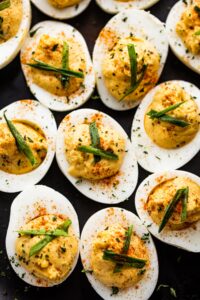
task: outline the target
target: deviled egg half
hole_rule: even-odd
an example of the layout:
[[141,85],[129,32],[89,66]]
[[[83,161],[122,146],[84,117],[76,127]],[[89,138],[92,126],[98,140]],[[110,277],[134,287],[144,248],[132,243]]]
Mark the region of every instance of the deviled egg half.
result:
[[200,90],[192,84],[184,81],[175,80],[162,83],[148,93],[138,108],[134,117],[132,128],[132,142],[134,145],[136,156],[139,163],[143,168],[152,173],[161,171],[177,169],[189,162],[200,150],[200,133],[199,129],[200,115]]
[[141,10],[134,9],[130,9],[122,12],[113,17],[102,30],[95,44],[93,55],[93,63],[96,74],[97,86],[100,97],[105,105],[115,110],[128,110],[138,105],[149,90],[155,86],[162,72],[168,53],[168,44],[163,23],[151,14]]
[[74,186],[83,194],[89,198],[98,202],[109,204],[114,203],[118,203],[127,199],[133,192],[136,186],[138,178],[138,168],[134,153],[133,147],[127,135],[120,125],[111,117],[99,111],[91,109],[80,109],[68,114],[61,123],[59,127],[57,136],[56,155],[57,161],[60,168],[63,173]]
[[53,160],[55,152],[55,142],[57,129],[54,117],[49,110],[38,102],[33,100],[23,100],[12,103],[0,111],[0,191],[12,193],[21,191],[30,186],[39,182],[45,175],[49,169]]
[[0,69],[1,69],[10,63],[15,57],[21,48],[30,27],[31,17],[31,9],[29,0],[2,0],[0,3]]
[[146,9],[152,6],[158,2],[160,0],[96,0],[97,4],[106,12],[108,13],[115,14],[121,11],[121,10],[133,8],[138,9]]
[[47,15],[53,18],[62,20],[65,19],[69,19],[77,16],[83,12],[88,6],[91,1],[92,0],[45,0],[39,1],[41,0],[31,0],[34,5],[42,12]]
[[135,203],[137,212],[141,220],[151,233],[156,237],[162,241],[173,246],[184,249],[191,252],[200,252],[200,178],[197,176],[191,173],[183,171],[170,171],[166,172],[161,172],[153,174],[146,178],[141,184],[136,192]]
[[76,266],[79,254],[79,224],[77,215],[72,205],[63,195],[48,187],[40,185],[36,185],[25,190],[16,197],[11,206],[10,219],[6,237],[6,251],[12,267],[19,277],[29,284],[34,286],[45,287],[49,287],[61,283],[69,276]]
[[65,111],[74,109],[85,103],[91,95],[95,86],[95,77],[89,52],[85,41],[83,37],[74,27],[60,22],[52,21],[45,21],[39,23],[32,28],[30,35],[25,42],[21,52],[21,61],[22,67],[27,83],[35,97],[46,106],[55,111]]
[[152,239],[148,231],[136,215],[124,209],[111,207],[100,211],[91,216],[85,225],[81,234],[81,239],[80,252],[84,270],[90,283],[95,290],[103,299],[108,300],[114,299],[127,300],[135,299],[140,300],[145,300],[149,299],[154,290],[157,283],[158,275],[158,262],[156,250]]
[[191,1],[178,1],[172,8],[168,16],[166,23],[166,28],[168,36],[169,43],[172,50],[177,57],[188,67],[194,71],[200,74],[200,0],[195,0]]

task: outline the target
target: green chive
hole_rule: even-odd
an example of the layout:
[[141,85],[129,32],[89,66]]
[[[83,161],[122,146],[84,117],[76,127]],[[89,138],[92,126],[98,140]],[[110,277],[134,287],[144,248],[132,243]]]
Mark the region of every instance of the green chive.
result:
[[130,267],[134,268],[139,269],[143,268],[146,264],[146,260],[135,258],[128,256],[124,254],[118,254],[112,251],[108,250],[104,250],[103,255],[103,259],[106,260],[111,261],[115,263],[120,264],[123,266]]
[[176,104],[170,106],[163,110],[159,112],[152,110],[146,114],[152,118],[158,118],[164,115],[168,112],[172,111],[179,107],[186,102],[184,101],[182,102],[180,102]]
[[4,113],[4,117],[6,121],[8,127],[11,133],[15,139],[16,143],[17,146],[19,151],[23,152],[24,154],[27,158],[30,161],[31,165],[35,165],[37,162],[36,158],[35,158],[33,153],[31,149],[24,139],[15,126],[11,121],[7,119],[5,112]]
[[37,63],[29,63],[25,65],[27,65],[34,68],[47,71],[58,73],[64,76],[67,76],[79,78],[84,78],[84,76],[83,72],[78,72],[70,70],[63,69],[61,68],[57,68],[43,62],[36,59],[32,59]]
[[[30,257],[37,254],[39,252],[50,242],[55,238],[57,237],[53,236],[47,236],[49,235],[45,236],[45,238],[41,240],[33,246],[31,247],[29,255]],[[72,222],[70,221],[72,220],[67,220],[56,229],[61,229],[65,231],[67,234],[68,232],[69,226],[70,226]]]
[[128,47],[128,51],[129,55],[131,70],[131,86],[134,86],[136,84],[137,80],[137,57],[134,44],[130,44],[126,47]]
[[37,32],[41,27],[42,29],[42,26],[40,26],[34,30],[30,31],[29,35],[30,33],[30,37],[33,37]]
[[173,198],[167,207],[165,211],[165,213],[160,225],[159,228],[158,232],[160,233],[164,228],[172,215],[174,211],[174,210],[181,199],[185,193],[186,189],[185,188],[181,189],[177,190],[177,191]]
[[[100,146],[100,137],[98,131],[98,129],[96,125],[96,122],[92,122],[89,126],[89,130],[91,139],[91,146],[99,148]],[[95,163],[99,162],[102,159],[100,158],[102,157],[94,155],[96,156],[94,156]]]
[[47,231],[44,229],[40,229],[42,230],[23,230],[17,231],[19,234],[24,235],[39,235],[56,236],[65,236],[65,237],[69,235],[66,232],[66,231],[60,229],[56,229],[52,231]]
[[96,155],[108,160],[118,160],[118,155],[115,154],[108,151],[103,150],[90,146],[81,146],[77,148],[79,149],[78,150],[82,152],[89,153]]
[[0,1],[0,11],[5,10],[3,9],[9,8],[11,4],[10,0],[2,0],[4,1]]
[[196,6],[194,6],[195,13],[196,11],[199,16],[200,18],[200,7]]
[[[63,45],[62,60],[62,69],[64,69],[68,70],[69,68],[69,48],[68,44],[64,41]],[[66,84],[69,83],[69,77],[67,76],[62,76],[61,79],[61,83],[63,87],[66,87]]]
[[184,127],[183,128],[188,126],[191,124],[189,123],[179,119],[177,119],[166,114],[166,115],[161,116],[159,119],[164,122],[167,122],[180,127]]
[[182,222],[186,221],[187,215],[187,205],[189,193],[189,189],[188,186],[185,190],[182,200],[182,205],[181,220]]
[[193,34],[197,36],[200,35],[200,30],[197,31]]

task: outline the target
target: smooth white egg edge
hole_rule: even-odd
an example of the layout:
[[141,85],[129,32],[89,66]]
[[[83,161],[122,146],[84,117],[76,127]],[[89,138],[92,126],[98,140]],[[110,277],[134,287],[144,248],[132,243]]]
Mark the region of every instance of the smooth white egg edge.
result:
[[[147,94],[138,108],[135,114],[133,121],[131,132],[131,140],[134,145],[136,157],[140,165],[146,170],[152,173],[155,172],[177,169],[181,167],[190,161],[198,152],[200,148],[200,130],[196,135],[192,141],[186,145],[177,149],[165,149],[158,146],[153,142],[147,134],[144,127],[144,116],[146,112],[149,105],[152,101],[156,91],[158,90],[163,83],[157,86]],[[168,82],[174,82],[178,84],[185,89],[185,90],[189,95],[196,96],[196,100],[194,100],[198,107],[200,112],[200,103],[198,100],[200,97],[200,90],[195,86],[191,83],[179,80],[173,80]],[[144,154],[145,150],[148,154]]]
[[[106,227],[115,223],[119,224],[123,224],[125,226],[133,224],[134,226],[134,230],[138,235],[138,236],[142,237],[144,233],[149,233],[138,217],[129,211],[119,208],[109,208],[99,211],[91,216],[89,220],[85,224],[81,234],[81,239],[80,252],[83,265],[85,270],[90,270],[90,255],[92,247],[92,243],[98,232],[105,230]],[[153,242],[151,236],[149,236],[150,243],[146,243],[146,246],[149,252],[150,258],[150,267],[144,276],[144,278],[137,284],[138,288],[136,289],[134,286],[128,289],[120,290],[118,294],[114,296],[111,296],[112,291],[111,288],[107,287],[96,279],[94,275],[87,273],[86,274],[87,277],[92,286],[95,290],[103,299],[108,300],[112,300],[113,298],[121,300],[130,300],[134,299],[141,300],[146,300],[150,297],[154,290],[157,283],[158,277],[158,261],[156,249]],[[114,209],[114,215],[108,212]],[[125,216],[125,221],[123,216]]]
[[[50,93],[33,82],[32,78],[28,73],[28,69],[29,67],[21,63],[22,69],[26,79],[28,85],[30,89],[33,94],[42,104],[55,111],[68,111],[79,107],[85,103],[89,99],[93,92],[95,87],[95,75],[92,63],[87,45],[84,38],[79,31],[70,25],[59,22],[53,21],[44,21],[35,25],[31,30],[32,31],[40,27],[41,27],[35,34],[31,39],[30,35],[26,40],[24,44],[21,53],[22,57],[25,51],[27,55],[28,51],[25,49],[35,49],[40,39],[43,34],[48,34],[51,36],[55,36],[61,32],[64,32],[67,38],[68,36],[73,38],[80,44],[85,55],[86,69],[86,73],[83,84],[84,84],[84,91],[81,95],[69,97],[70,99],[68,104],[65,96],[57,96]],[[31,51],[27,57],[31,58]]]
[[[54,7],[46,0],[40,1],[42,0],[31,0],[34,5],[42,12],[47,15],[53,18],[62,20],[67,19],[69,19],[77,16],[83,12],[88,6],[90,4],[91,0],[83,0],[78,4],[62,9],[58,9]],[[78,5],[78,9],[77,6],[77,5]]]
[[123,172],[116,179],[121,181],[116,187],[110,186],[106,188],[100,184],[93,185],[91,181],[82,179],[81,183],[77,183],[78,178],[71,176],[68,172],[69,164],[66,159],[65,152],[65,143],[64,145],[65,134],[64,130],[66,126],[66,122],[65,119],[62,121],[58,129],[56,148],[56,156],[57,162],[59,167],[63,173],[72,184],[83,194],[89,198],[93,200],[101,203],[110,204],[118,203],[128,199],[134,191],[137,184],[138,178],[138,169],[137,162],[135,158],[134,151],[133,147],[127,135],[122,127],[112,118],[104,113],[96,110],[90,109],[80,109],[69,114],[70,117],[69,122],[72,122],[74,124],[81,124],[78,122],[83,122],[85,117],[89,118],[96,113],[100,113],[103,117],[103,123],[111,127],[115,130],[117,130],[126,141],[126,149],[129,151],[125,153],[124,160],[120,169]]
[[22,10],[23,10],[22,15],[22,19],[20,24],[19,29],[15,36],[0,45],[0,69],[1,69],[8,65],[15,57],[19,51],[22,46],[22,45],[29,30],[31,22],[31,8],[29,0],[22,0],[23,7]]
[[[1,170],[0,171],[0,191],[12,193],[21,191],[21,190],[39,182],[45,175],[49,169],[52,163],[54,157],[55,151],[55,143],[57,128],[56,123],[54,117],[51,112],[37,101],[33,100],[24,100],[15,102],[0,110],[0,116],[1,118],[0,123],[5,123],[3,116],[3,112],[6,111],[7,119],[16,119],[20,120],[29,121],[39,126],[43,131],[47,139],[47,143],[48,149],[47,154],[44,160],[40,166],[34,170],[28,173],[18,175],[7,173]],[[48,126],[48,128],[45,127]]]
[[[75,234],[78,239],[80,234],[79,230],[79,226],[78,217],[72,205],[68,199],[58,192],[53,189],[46,186],[41,185],[37,185],[25,190],[18,195],[14,200],[12,204],[11,209],[9,224],[6,237],[6,251],[12,267],[19,277],[29,284],[35,286],[42,286],[46,287],[48,281],[43,280],[39,283],[37,278],[30,274],[26,269],[21,266],[16,265],[21,263],[15,255],[15,245],[18,235],[19,234],[15,231],[20,229],[24,225],[26,220],[28,216],[33,218],[37,216],[38,211],[36,210],[34,214],[34,204],[41,203],[42,207],[46,208],[48,214],[60,214],[65,215],[72,220],[72,226]],[[55,285],[57,285],[64,281],[73,271],[77,263],[79,255],[79,248],[71,270],[64,279]],[[52,286],[56,284],[49,281],[48,286]],[[15,257],[15,262],[12,261],[11,257]],[[24,272],[27,275],[23,276]],[[52,203],[57,205],[52,205]]]
[[[162,53],[159,71],[159,78],[162,72],[167,58],[168,52],[168,46],[167,37],[165,33],[165,29],[163,23],[158,19],[149,13],[141,10],[132,9],[125,11],[118,14],[111,19],[103,29],[110,29],[116,31],[118,35],[123,37],[127,37],[127,32],[136,32],[135,36],[138,36],[145,39],[146,36],[148,36],[148,41],[152,43],[155,47],[157,49],[158,53]],[[93,54],[93,62],[94,68],[96,75],[97,86],[98,92],[103,103],[108,107],[112,109],[120,111],[132,109],[136,106],[141,102],[142,98],[137,101],[123,101],[119,102],[111,95],[105,84],[102,68],[102,62],[107,52],[107,48],[103,42],[102,43],[101,37],[98,37],[94,47]],[[141,32],[141,28],[145,28],[145,32]],[[157,42],[158,34],[159,36],[160,43]],[[123,18],[128,18],[124,23]],[[144,23],[147,22],[147,25]],[[138,25],[141,23],[141,26]]]
[[136,8],[137,9],[145,9],[149,8],[161,0],[142,0],[136,1],[138,0],[134,0],[130,3],[129,1],[128,3],[122,2],[118,2],[114,0],[96,0],[96,2],[99,6],[101,8],[106,12],[112,14],[118,13],[120,11],[124,9]]
[[[184,171],[172,171],[168,172],[160,172],[149,176],[141,183],[136,192],[135,200],[135,204],[137,212],[141,220],[148,229],[155,237],[164,242],[170,245],[175,246],[182,249],[193,252],[200,252],[200,220],[196,224],[196,230],[190,227],[185,229],[179,230],[163,230],[160,234],[158,231],[159,226],[154,223],[152,219],[148,213],[144,208],[144,204],[147,200],[148,196],[152,189],[162,182],[176,176],[188,177],[200,185],[200,179],[197,175]],[[159,178],[163,178],[158,183],[157,179]]]
[[178,1],[172,8],[167,18],[166,23],[166,29],[170,46],[172,50],[179,60],[180,60],[188,67],[199,74],[200,74],[200,55],[194,55],[190,52],[186,53],[187,49],[182,40],[176,32],[176,25],[180,19],[181,16],[184,11],[187,7],[183,2],[184,1]]

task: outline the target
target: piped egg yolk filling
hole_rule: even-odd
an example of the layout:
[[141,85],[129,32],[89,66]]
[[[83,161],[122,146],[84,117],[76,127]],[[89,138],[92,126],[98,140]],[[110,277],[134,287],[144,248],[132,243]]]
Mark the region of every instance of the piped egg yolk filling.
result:
[[103,259],[103,250],[109,250],[121,255],[125,239],[126,228],[119,226],[114,225],[107,228],[103,231],[99,232],[97,236],[93,242],[90,262],[91,264],[91,269],[95,277],[101,282],[107,286],[111,287],[124,288],[128,288],[138,283],[143,277],[149,265],[149,260],[148,251],[146,246],[144,242],[134,231],[131,236],[130,245],[127,254],[128,256],[141,259],[146,260],[146,264],[143,269],[139,269],[131,267],[126,266],[121,268],[119,272],[114,272],[115,267],[117,263]]
[[61,9],[75,5],[80,3],[82,1],[80,0],[48,0],[50,4],[59,9]]
[[[159,146],[163,148],[170,149],[179,148],[192,141],[196,135],[199,129],[199,115],[198,108],[192,97],[181,87],[177,84],[171,83],[163,83],[160,87],[155,94],[151,103],[148,108],[144,118],[144,125],[146,132],[153,142]],[[177,104],[183,102],[180,106],[173,110],[168,112],[167,115],[180,120],[187,122],[188,126],[183,127],[173,124],[169,122],[165,122],[158,118],[151,119],[147,113],[154,110],[159,112],[173,105]]]
[[197,1],[193,1],[193,4],[188,6],[182,14],[180,19],[176,26],[176,31],[178,35],[179,35],[186,47],[192,54],[196,55],[200,54],[200,0],[195,0]]
[[[130,101],[136,101],[146,94],[153,87],[154,87],[158,79],[158,73],[160,65],[160,55],[152,44],[142,39],[134,37],[130,37],[126,38],[119,38],[108,51],[104,59],[102,66],[103,73],[106,86],[111,94],[116,100],[121,101]],[[137,72],[136,76],[138,82],[141,76],[144,66],[146,66],[146,70],[144,76],[134,91],[125,97],[124,97],[131,86],[131,68],[130,59],[127,46],[132,44],[134,45],[137,57]]]
[[165,213],[167,207],[172,200],[177,190],[188,187],[189,193],[188,192],[187,209],[187,217],[185,221],[181,221],[181,215],[182,205],[181,200],[177,205],[171,217],[167,223],[166,228],[173,230],[177,230],[188,227],[188,226],[197,221],[200,220],[200,186],[196,183],[190,179],[185,177],[176,177],[165,181],[161,183],[152,190],[148,197],[148,199],[145,204],[145,208],[148,212],[152,219],[156,224],[160,225]]
[[38,167],[44,160],[46,156],[47,152],[47,141],[45,136],[41,129],[37,126],[31,123],[16,120],[12,121],[18,131],[24,139],[29,147],[31,149],[36,160],[36,164],[32,165],[28,159],[23,152],[19,150],[14,137],[8,127],[6,123],[1,123],[0,126],[0,170],[8,173],[15,174],[21,174],[29,172]]
[[94,155],[91,153],[84,153],[78,150],[78,147],[83,146],[91,146],[91,139],[88,124],[80,124],[69,128],[66,133],[65,139],[66,157],[70,165],[68,170],[69,174],[75,177],[88,179],[91,180],[97,180],[110,177],[114,175],[119,171],[122,164],[125,152],[125,142],[118,132],[109,127],[102,125],[98,125],[98,130],[100,138],[100,148],[103,150],[108,151],[117,155],[119,159],[115,160],[110,160],[102,158],[97,162],[95,162]]
[[[66,42],[68,46],[68,69],[73,71],[85,73],[86,68],[85,55],[81,46],[78,42],[71,38],[67,39],[51,37],[48,35],[43,35],[40,40],[36,48],[32,53],[32,57],[30,63],[35,64],[37,60],[44,63],[57,68],[62,68],[64,42]],[[34,83],[38,85],[42,88],[46,90],[50,93],[59,96],[63,96],[68,97],[72,95],[78,95],[82,93],[84,87],[83,84],[83,78],[71,77],[69,76],[66,83],[64,85],[62,79],[62,75],[58,73],[34,68],[30,67],[31,76]]]
[[[32,256],[30,256],[30,249],[40,241],[46,237],[43,235],[21,235],[17,238],[16,243],[16,255],[20,263],[27,271],[35,276],[40,279],[44,279],[51,282],[57,282],[63,279],[70,271],[74,262],[78,249],[78,241],[73,232],[71,225],[68,230],[68,236],[58,236],[53,239],[42,248],[39,252]],[[44,229],[47,231],[52,231],[58,228],[65,221],[60,217],[52,215],[46,215],[35,218],[22,227],[21,230],[39,230]]]
[[7,8],[4,9],[0,11],[0,44],[5,42],[16,35],[19,29],[20,24],[22,19],[22,0],[11,0],[11,5]]

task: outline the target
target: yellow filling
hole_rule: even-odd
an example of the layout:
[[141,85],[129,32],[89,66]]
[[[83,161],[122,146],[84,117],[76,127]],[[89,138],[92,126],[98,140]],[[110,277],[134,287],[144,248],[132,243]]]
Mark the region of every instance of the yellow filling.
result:
[[118,132],[106,126],[100,125],[98,127],[99,132],[101,149],[103,150],[110,151],[118,155],[118,160],[107,160],[102,158],[99,162],[95,163],[94,160],[94,155],[89,153],[84,153],[76,149],[80,146],[87,146],[91,145],[91,141],[88,124],[81,124],[70,128],[66,132],[65,141],[66,153],[66,157],[69,163],[69,172],[71,176],[77,177],[94,180],[97,180],[109,177],[115,175],[119,171],[122,164],[125,151],[125,143],[124,139],[120,136]]
[[[33,53],[31,63],[35,63],[34,59],[40,60],[45,63],[58,68],[62,68],[62,61],[63,45],[65,40],[69,47],[69,69],[74,71],[81,72],[85,73],[86,65],[85,60],[85,56],[82,49],[81,45],[77,43],[74,39],[58,38],[54,38],[44,34],[41,38],[37,47]],[[61,75],[53,72],[46,71],[40,70],[30,67],[31,75],[34,83],[38,85],[49,92],[55,95],[68,97],[75,93],[78,94],[82,93],[83,85],[83,79],[73,77],[69,77],[69,83],[64,88],[61,82]]]
[[[35,275],[38,278],[47,280],[51,282],[56,282],[62,280],[70,271],[74,262],[78,249],[78,243],[77,239],[74,235],[71,225],[68,230],[69,236],[66,237],[62,236],[57,237],[50,242],[37,254],[30,257],[29,255],[31,247],[38,243],[38,242],[44,238],[44,236],[33,236],[23,235],[17,238],[16,243],[16,253],[21,265],[30,273]],[[45,215],[36,218],[31,221],[22,227],[20,230],[40,230],[38,229],[52,230],[56,229],[59,225],[63,224],[64,220],[60,217],[52,215]]]
[[176,30],[179,36],[180,36],[186,47],[192,54],[196,55],[200,54],[200,15],[196,10],[195,12],[195,7],[196,5],[199,9],[200,7],[200,0],[195,0],[197,1],[193,1],[193,4],[188,6],[183,13],[179,21],[176,26]]
[[44,160],[46,156],[47,150],[47,143],[46,138],[44,134],[40,128],[30,123],[14,120],[16,121],[12,121],[15,126],[20,133],[24,138],[26,142],[31,149],[36,159],[37,163],[34,165],[32,165],[24,153],[19,151],[16,142],[7,125],[8,124],[2,123],[0,125],[0,170],[13,174],[21,174],[26,173],[31,171],[40,165]]
[[104,78],[106,86],[114,98],[119,101],[124,96],[131,85],[131,77],[130,60],[127,45],[130,44],[134,44],[137,56],[137,80],[140,78],[141,72],[144,65],[147,65],[147,69],[145,75],[143,79],[140,83],[137,89],[130,94],[124,98],[124,101],[136,101],[147,93],[151,89],[154,87],[158,79],[158,73],[160,65],[160,58],[159,54],[153,45],[147,41],[142,39],[133,37],[119,39],[109,50],[106,56],[103,61],[102,65]]
[[0,12],[0,44],[5,42],[16,35],[19,29],[22,17],[22,1],[20,0],[11,0],[11,6],[1,11]]
[[103,259],[103,250],[110,250],[116,253],[120,254],[123,248],[125,237],[126,228],[119,226],[112,226],[99,233],[93,243],[91,255],[91,268],[94,274],[98,280],[107,286],[111,287],[126,288],[130,287],[138,283],[144,276],[145,272],[149,265],[148,251],[143,241],[133,232],[131,239],[130,246],[127,255],[136,258],[147,260],[146,266],[141,273],[141,269],[126,267],[121,268],[121,271],[116,273],[113,272],[116,264],[114,262],[108,261]]
[[[170,149],[181,147],[188,143],[192,141],[199,129],[199,115],[198,108],[192,97],[182,88],[177,84],[171,83],[173,82],[169,82],[161,85],[155,94],[153,100],[149,106],[145,114],[144,123],[145,129],[148,135],[154,143],[163,148]],[[190,125],[186,127],[177,126],[167,122],[164,122],[158,119],[151,119],[146,113],[152,110],[161,111],[172,105],[179,103],[186,101],[182,105],[175,109],[167,113],[169,115],[177,119],[179,119],[189,123]]]
[[188,187],[189,189],[189,193],[187,205],[187,216],[186,221],[182,222],[181,219],[181,214],[182,206],[181,201],[177,206],[172,216],[169,220],[167,224],[168,229],[176,230],[184,228],[197,221],[200,220],[200,186],[196,183],[190,179],[185,177],[175,177],[175,178],[165,181],[160,184],[153,189],[149,195],[147,202],[145,206],[152,219],[156,224],[160,225],[164,215],[166,209],[168,205],[172,200],[177,190]]
[[50,4],[57,8],[61,9],[64,8],[72,6],[80,3],[82,1],[80,0],[48,0]]

